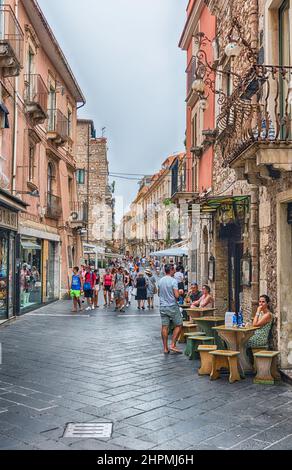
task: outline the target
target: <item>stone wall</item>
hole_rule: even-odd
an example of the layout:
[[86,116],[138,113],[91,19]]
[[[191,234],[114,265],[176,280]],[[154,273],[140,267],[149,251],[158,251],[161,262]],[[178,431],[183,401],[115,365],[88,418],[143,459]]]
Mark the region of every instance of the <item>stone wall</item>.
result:
[[78,184],[78,202],[89,202],[88,233],[88,241],[93,244],[101,242],[103,245],[106,240],[111,241],[112,235],[112,206],[111,208],[112,197],[108,187],[107,138],[92,138],[91,133],[91,121],[78,121],[77,138],[77,153],[76,157],[77,163],[77,168],[86,170],[85,184]]

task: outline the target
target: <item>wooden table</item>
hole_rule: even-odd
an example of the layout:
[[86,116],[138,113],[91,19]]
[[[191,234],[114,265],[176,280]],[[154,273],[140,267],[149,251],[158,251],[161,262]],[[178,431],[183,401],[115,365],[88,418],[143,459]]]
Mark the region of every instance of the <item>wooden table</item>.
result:
[[218,326],[211,328],[216,331],[223,341],[225,341],[229,350],[238,351],[240,352],[239,359],[239,365],[243,378],[246,372],[253,372],[253,367],[247,355],[246,349],[247,342],[253,335],[258,328],[253,326],[240,328],[236,327],[228,327],[222,326]]
[[216,316],[203,316],[205,317],[197,318],[196,320],[196,324],[200,327],[202,331],[206,333],[206,336],[215,336],[215,344],[219,347],[217,348],[221,350],[226,348],[225,347],[224,343],[216,331],[213,330],[213,327],[219,326],[224,324],[225,323],[225,319],[224,317]]
[[187,308],[185,310],[190,319],[196,319],[204,316],[213,315],[214,317],[214,313],[216,310],[216,308]]

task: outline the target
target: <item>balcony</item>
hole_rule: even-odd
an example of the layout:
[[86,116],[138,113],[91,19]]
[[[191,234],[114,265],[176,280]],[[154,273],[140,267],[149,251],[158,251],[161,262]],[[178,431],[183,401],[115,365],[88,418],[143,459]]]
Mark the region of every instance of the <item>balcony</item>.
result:
[[1,5],[0,8],[0,66],[3,77],[11,77],[19,75],[23,64],[23,55],[24,35],[20,26],[10,6],[8,5]]
[[62,211],[61,198],[50,193],[47,193],[46,215],[46,217],[57,220],[61,217],[62,213]]
[[69,124],[68,120],[59,109],[49,109],[47,115],[48,113],[48,131],[47,135],[48,139],[55,143],[58,146],[62,146],[69,141]]
[[81,228],[87,225],[88,223],[88,204],[84,202],[71,202],[70,205],[71,214],[70,217],[70,223],[71,227],[76,229]]
[[25,75],[25,90],[24,97],[26,108],[26,112],[30,117],[34,125],[43,124],[48,117],[47,113],[48,95],[48,90],[43,80],[39,74],[31,74],[29,75]]
[[252,167],[263,177],[272,177],[280,171],[292,171],[292,91],[291,87],[292,79],[292,67],[257,65],[251,68],[248,73],[239,83],[230,97],[226,97],[217,122],[218,132],[216,143],[220,150],[223,158],[223,166],[230,166],[239,170],[243,170],[243,175],[248,175]]

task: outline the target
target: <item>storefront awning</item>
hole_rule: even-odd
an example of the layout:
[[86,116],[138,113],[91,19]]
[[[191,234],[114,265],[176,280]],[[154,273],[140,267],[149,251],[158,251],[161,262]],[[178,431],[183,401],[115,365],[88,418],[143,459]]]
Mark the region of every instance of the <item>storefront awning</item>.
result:
[[208,197],[205,201],[201,203],[201,213],[213,213],[217,212],[221,208],[235,206],[239,208],[248,208],[249,204],[249,196],[219,196],[217,197]]
[[150,253],[150,256],[163,257],[183,257],[188,256],[188,250],[183,248],[171,248],[169,249]]
[[24,241],[26,240],[22,241],[21,240],[21,245],[23,249],[32,250],[41,250],[41,246],[30,241]]

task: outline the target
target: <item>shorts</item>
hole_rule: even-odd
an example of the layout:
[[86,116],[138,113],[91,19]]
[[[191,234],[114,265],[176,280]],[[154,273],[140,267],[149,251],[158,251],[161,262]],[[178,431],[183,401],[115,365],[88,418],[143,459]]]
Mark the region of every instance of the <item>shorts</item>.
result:
[[93,289],[89,289],[91,290],[85,290],[84,293],[84,297],[87,298],[93,298]]
[[81,291],[79,290],[75,290],[71,289],[70,291],[70,295],[72,299],[75,298],[80,298],[81,294]]
[[104,286],[104,291],[109,292],[111,291],[111,286]]
[[124,290],[115,290],[114,294],[114,298],[117,300],[120,300],[124,299]]
[[166,326],[169,327],[171,322],[175,327],[182,326],[183,324],[183,319],[179,308],[177,304],[173,306],[164,307],[160,307],[160,311],[162,326]]

